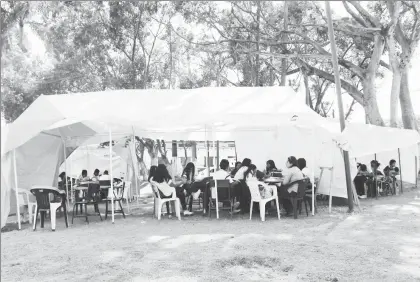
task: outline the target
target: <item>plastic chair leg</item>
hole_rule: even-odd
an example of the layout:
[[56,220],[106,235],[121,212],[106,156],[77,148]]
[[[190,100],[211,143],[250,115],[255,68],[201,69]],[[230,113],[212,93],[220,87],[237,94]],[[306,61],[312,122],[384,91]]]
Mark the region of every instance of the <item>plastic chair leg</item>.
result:
[[250,220],[252,220],[253,205],[253,201],[251,199],[250,208]]
[[265,209],[266,203],[262,202],[259,202],[260,216],[261,219],[264,223],[265,219]]
[[181,220],[180,205],[180,200],[177,198],[175,201],[175,206],[176,216],[177,216],[179,220]]
[[34,205],[33,205],[30,203],[28,203],[28,211],[29,219],[29,223],[32,224],[33,216],[33,211]]
[[280,212],[279,206],[279,202],[278,198],[276,199],[275,199],[277,211],[279,221],[281,217]]
[[40,212],[41,214],[41,228],[44,228],[44,222],[46,215],[46,211],[42,211]]
[[106,200],[106,206],[105,217],[105,221],[107,219],[108,213],[108,200]]
[[120,207],[121,213],[122,211],[123,218],[126,218],[125,214],[123,210],[122,203],[121,205],[121,201],[122,200],[118,201]]
[[37,230],[36,229],[37,222],[37,218],[39,213],[39,209],[36,205],[36,210],[34,215],[33,226],[33,231]]
[[297,199],[293,198],[292,202],[293,206],[293,209],[294,219],[297,219]]
[[216,199],[216,216],[218,220],[219,218],[219,208],[218,199]]
[[304,203],[307,216],[309,216],[307,206],[306,200]]
[[56,216],[57,211],[55,207],[53,206],[51,206],[50,211],[51,223],[51,227],[52,231],[55,231],[56,227]]
[[161,218],[162,203],[159,203],[157,209],[158,207],[157,215],[159,221]]

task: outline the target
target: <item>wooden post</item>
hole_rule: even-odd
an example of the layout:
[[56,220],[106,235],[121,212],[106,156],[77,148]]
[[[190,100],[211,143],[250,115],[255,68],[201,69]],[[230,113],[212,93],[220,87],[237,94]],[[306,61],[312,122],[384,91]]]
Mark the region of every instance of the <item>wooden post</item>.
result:
[[64,184],[66,188],[66,192],[67,206],[67,211],[69,207],[69,197],[68,188],[68,184],[67,177],[68,179],[67,170],[67,162],[66,147],[66,143],[64,139],[63,140],[63,144],[64,162],[64,167],[65,177]]
[[[328,25],[329,36],[331,48],[333,68],[334,70],[335,84],[340,120],[341,131],[344,131],[345,127],[345,121],[341,91],[341,82],[339,72],[337,52],[332,21],[331,10],[329,1],[325,1],[326,10]],[[349,157],[348,151],[343,151],[343,156],[345,168],[346,178],[347,193],[349,208],[348,212],[353,212],[354,208],[353,196],[352,183],[350,172],[350,168]]]
[[400,177],[400,184],[401,188],[400,189],[402,195],[403,193],[403,183],[402,172],[401,161],[400,152],[400,148],[398,148],[398,157],[399,161]]

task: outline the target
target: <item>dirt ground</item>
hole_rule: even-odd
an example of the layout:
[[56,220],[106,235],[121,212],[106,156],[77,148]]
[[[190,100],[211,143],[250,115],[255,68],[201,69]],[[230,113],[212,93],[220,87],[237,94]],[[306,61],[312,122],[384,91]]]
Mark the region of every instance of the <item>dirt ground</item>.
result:
[[110,220],[100,222],[99,218],[91,218],[89,225],[79,218],[66,230],[63,218],[58,219],[57,232],[51,232],[48,220],[44,229],[38,228],[34,233],[27,223],[23,225],[24,230],[1,233],[1,281],[139,281],[298,281],[420,281],[420,193],[416,189],[402,195],[362,201],[362,211],[349,215],[344,207],[335,207],[330,215],[326,205],[322,205],[315,216],[300,215],[298,219],[283,218],[279,221],[272,214],[262,223],[255,212],[251,222],[247,216],[236,215],[232,221],[227,214],[221,214],[221,220],[211,219],[197,214],[179,221],[165,216],[160,222],[152,218],[150,201],[125,219],[118,215],[113,225]]

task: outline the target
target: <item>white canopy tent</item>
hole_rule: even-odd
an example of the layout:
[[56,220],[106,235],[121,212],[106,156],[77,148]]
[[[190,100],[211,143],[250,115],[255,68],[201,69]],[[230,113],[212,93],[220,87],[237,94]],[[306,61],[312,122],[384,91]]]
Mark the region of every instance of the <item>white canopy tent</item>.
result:
[[[280,168],[290,154],[306,158],[312,169],[319,166],[337,166],[329,190],[333,196],[346,197],[344,169],[340,169],[340,151],[335,142],[340,130],[314,112],[297,98],[293,90],[287,87],[261,87],[253,88],[243,87],[241,88],[206,88],[183,90],[123,90],[76,94],[41,96],[11,125],[2,162],[11,169],[14,149],[16,154],[17,171],[16,175],[18,188],[29,189],[33,184],[55,185],[59,167],[71,150],[93,140],[98,143],[121,137],[134,135],[165,140],[215,140],[236,141],[239,157],[250,157],[257,166],[262,167],[267,159],[275,159]],[[2,212],[7,204],[8,199],[2,199]],[[11,179],[12,175],[7,174],[7,182]],[[13,184],[4,188],[11,189]]]

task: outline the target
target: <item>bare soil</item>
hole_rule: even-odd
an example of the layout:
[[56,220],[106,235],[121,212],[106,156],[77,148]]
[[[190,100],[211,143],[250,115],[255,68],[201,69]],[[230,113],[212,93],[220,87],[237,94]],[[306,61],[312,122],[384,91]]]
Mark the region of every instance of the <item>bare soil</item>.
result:
[[58,219],[57,231],[52,233],[48,220],[43,230],[39,227],[34,233],[28,223],[23,225],[24,230],[1,233],[1,281],[186,281],[399,281],[420,281],[420,195],[417,189],[398,196],[362,200],[362,210],[347,215],[345,207],[335,207],[330,215],[325,203],[319,207],[318,214],[308,217],[302,212],[298,219],[283,218],[279,221],[273,214],[267,217],[266,222],[261,222],[256,212],[250,222],[248,215],[237,215],[232,219],[223,212],[219,220],[198,215],[177,220],[166,216],[160,221],[152,218],[150,198],[147,204],[143,203],[125,219],[116,215],[115,225],[109,220],[101,222],[99,218],[91,217],[89,225],[79,218],[66,230],[63,218]]

